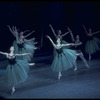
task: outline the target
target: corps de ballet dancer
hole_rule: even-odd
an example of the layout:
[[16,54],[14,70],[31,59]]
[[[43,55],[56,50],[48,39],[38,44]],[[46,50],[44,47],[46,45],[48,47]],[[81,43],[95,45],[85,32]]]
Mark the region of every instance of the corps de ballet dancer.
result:
[[68,49],[64,49],[63,47],[65,46],[74,45],[73,43],[69,43],[65,44],[61,43],[60,37],[59,39],[58,37],[56,43],[57,41],[56,45],[51,38],[47,35],[46,37],[49,39],[55,49],[57,53],[55,55],[51,66],[52,70],[58,72],[58,78],[59,80],[62,75],[61,72],[64,71],[65,71],[73,67],[75,63],[77,56],[76,55],[76,51]]
[[[35,38],[27,39],[25,38],[27,37],[34,32],[36,32],[34,30],[30,33],[25,36],[24,35],[25,32],[27,31],[29,30],[27,30],[23,32],[24,31],[19,32],[17,28],[13,26],[11,30],[10,26],[8,26],[10,31],[11,31],[11,32],[15,37],[16,39],[13,43],[13,45],[15,49],[15,53],[20,53],[18,54],[23,53],[29,53],[33,56],[30,57],[28,54],[26,57],[21,57],[19,58],[27,61],[30,62],[32,57],[33,57],[34,53],[35,50],[38,49],[38,48],[34,45],[38,43],[36,41],[35,43]],[[30,63],[30,65],[34,65],[36,63]]]
[[12,94],[15,92],[15,85],[19,85],[18,84],[25,81],[28,77],[29,63],[23,60],[17,59],[15,58],[18,56],[25,56],[29,55],[29,56],[32,54],[28,53],[17,54],[13,51],[15,51],[15,49],[12,45],[10,48],[10,53],[2,52],[0,50],[0,54],[5,55],[8,60],[9,65],[8,63],[5,73],[5,81],[7,84],[7,85],[12,87],[11,95]]
[[[83,54],[81,49],[82,43],[80,40],[80,36],[78,35],[76,35],[76,40],[74,37],[72,32],[68,26],[68,29],[70,33],[72,42],[75,44],[76,44],[73,49],[76,50],[77,54],[77,56],[79,56],[82,60],[87,68],[89,68],[89,66]],[[77,64],[76,61],[74,67],[75,65],[75,69],[73,70],[77,70]]]
[[[69,31],[64,33],[63,35],[61,30],[57,30],[57,35],[54,29],[50,23],[49,26],[51,29],[53,33],[53,34],[57,40],[57,38],[61,38],[60,39],[63,44],[69,43],[64,40],[63,41],[63,37],[67,35],[69,32]],[[54,56],[56,53],[56,51],[54,47],[53,54]],[[67,46],[63,47],[64,48],[70,48],[70,46],[65,47]]]
[[96,51],[100,50],[100,39],[97,39],[99,38],[92,36],[95,34],[99,33],[100,31],[92,32],[90,27],[89,29],[89,32],[87,32],[86,28],[83,24],[83,27],[87,36],[87,41],[85,47],[85,51],[89,56],[89,60],[91,60],[91,55],[95,53],[96,53]]

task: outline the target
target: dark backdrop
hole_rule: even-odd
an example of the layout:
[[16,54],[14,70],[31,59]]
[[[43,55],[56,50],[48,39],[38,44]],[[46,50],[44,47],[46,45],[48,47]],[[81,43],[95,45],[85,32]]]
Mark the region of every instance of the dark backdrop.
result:
[[[92,32],[93,30],[94,32],[100,30],[100,20],[99,22],[100,16],[100,2],[90,1],[86,2],[80,1],[81,2],[75,1],[70,1],[72,2],[64,1],[53,1],[55,2],[49,1],[28,1],[14,1],[16,2],[10,1],[6,2],[8,1],[2,2],[4,1],[0,2],[0,51],[2,51],[6,52],[12,44],[15,39],[15,38],[9,30],[7,26],[8,25],[13,26],[13,25],[23,31],[28,29],[29,31],[35,30],[35,33],[30,36],[29,38],[35,37],[37,42],[39,42],[38,45],[40,45],[41,37],[43,34],[43,45],[41,49],[39,50],[38,51],[38,55],[39,53],[48,52],[52,52],[53,47],[49,40],[44,36],[47,34],[54,40],[56,40],[55,39],[49,26],[51,23],[56,32],[59,28],[60,29],[62,30],[62,33],[66,33],[64,32],[68,31],[67,28],[69,26],[73,32],[74,36],[78,33],[81,37],[81,41],[82,40],[84,44],[83,47],[83,52],[86,41],[86,35],[82,26],[83,23],[85,25],[87,29],[92,28]],[[70,37],[70,35],[68,35],[64,37],[64,40],[71,42]],[[97,36],[99,39],[100,37],[100,33],[96,35],[94,36]]]

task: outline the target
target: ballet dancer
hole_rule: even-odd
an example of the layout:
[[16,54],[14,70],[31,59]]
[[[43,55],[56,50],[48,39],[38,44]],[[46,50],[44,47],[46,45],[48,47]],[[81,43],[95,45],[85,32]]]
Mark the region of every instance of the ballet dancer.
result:
[[29,65],[28,62],[27,62],[23,60],[16,59],[17,56],[23,56],[30,55],[28,56],[32,55],[30,53],[26,53],[18,54],[14,53],[15,49],[12,45],[10,48],[10,53],[2,52],[0,50],[0,54],[1,54],[5,55],[8,60],[9,63],[6,69],[5,74],[5,81],[8,85],[12,86],[12,90],[11,94],[13,94],[15,91],[15,85],[19,84],[19,83],[23,82],[27,79],[28,75],[29,66],[28,68]]
[[[16,38],[16,39],[13,43],[13,45],[15,49],[15,53],[20,53],[18,54],[23,53],[30,53],[32,56],[31,57],[27,55],[26,57],[20,57],[20,59],[23,59],[29,62],[31,61],[31,59],[34,54],[34,51],[38,48],[34,45],[38,43],[36,41],[35,43],[35,38],[30,39],[26,39],[26,37],[27,37],[33,33],[34,32],[36,32],[34,30],[30,33],[25,36],[24,35],[25,32],[30,30],[27,30],[23,32],[24,31],[19,32],[17,28],[13,26],[11,30],[10,26],[8,26],[10,31],[11,31],[11,32]],[[34,62],[33,65],[35,64]]]
[[83,27],[87,36],[87,41],[85,47],[85,51],[89,56],[89,60],[91,60],[91,55],[95,53],[96,51],[100,50],[100,41],[97,37],[93,37],[93,35],[99,33],[100,31],[92,32],[90,27],[89,29],[89,32],[87,32],[86,28],[83,24]]
[[[69,31],[63,34],[62,35],[62,31],[61,30],[57,30],[57,35],[54,29],[50,23],[49,25],[52,31],[54,36],[55,36],[56,40],[57,38],[61,38],[60,39],[63,44],[69,43],[64,40],[63,41],[63,37],[67,35],[69,32]],[[54,56],[56,53],[56,51],[54,47],[53,54]],[[70,48],[70,46],[66,46],[68,47],[62,47],[65,48]]]
[[[75,44],[74,49],[74,51],[75,49],[77,53],[77,57],[78,55],[82,60],[87,68],[89,68],[89,66],[85,58],[84,57],[84,56],[81,49],[82,43],[80,40],[80,36],[78,35],[76,35],[76,40],[74,37],[72,32],[68,26],[68,29],[70,33],[72,42]],[[74,70],[77,70],[77,63],[75,61],[75,65],[73,66],[75,66]]]
[[49,24],[50,27],[56,39],[59,38],[62,40],[62,43],[68,43],[64,41],[63,42],[63,37],[69,33],[69,31],[63,34],[62,35],[62,31],[60,30],[58,30],[58,34],[57,35],[53,28],[51,24]]
[[61,72],[64,71],[68,70],[68,69],[72,68],[75,63],[76,59],[76,51],[68,49],[64,49],[63,47],[65,46],[74,45],[73,43],[62,44],[60,38],[57,38],[57,44],[55,44],[51,38],[47,35],[45,36],[49,39],[56,51],[57,52],[54,57],[51,68],[54,69],[52,70],[58,72],[58,78],[59,80],[62,75]]

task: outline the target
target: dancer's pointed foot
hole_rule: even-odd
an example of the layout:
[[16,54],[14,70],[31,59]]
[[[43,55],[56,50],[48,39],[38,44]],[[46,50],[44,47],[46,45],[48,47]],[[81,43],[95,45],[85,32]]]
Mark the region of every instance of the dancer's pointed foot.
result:
[[59,73],[58,78],[60,81],[60,78],[62,75],[63,74]]
[[12,90],[11,94],[13,94],[15,92],[15,88],[12,88]]
[[89,56],[89,62],[91,60],[91,56]]
[[30,67],[31,66],[35,65],[35,63],[29,63]]
[[77,69],[77,67],[75,67],[74,70],[75,72]]
[[81,53],[77,53],[76,56],[79,56],[80,54]]
[[90,68],[90,66],[88,65],[85,66],[88,68]]

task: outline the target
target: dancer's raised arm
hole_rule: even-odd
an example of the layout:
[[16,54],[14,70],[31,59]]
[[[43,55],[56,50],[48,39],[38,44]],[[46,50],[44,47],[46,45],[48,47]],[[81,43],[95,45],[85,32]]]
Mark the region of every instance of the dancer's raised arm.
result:
[[[25,36],[24,35],[25,38],[29,36],[30,35],[35,32],[34,30],[28,34]],[[28,31],[27,29],[26,31]],[[25,31],[24,32],[25,34]]]
[[16,37],[15,33],[14,32],[8,24],[7,26],[12,34]]
[[43,32],[41,37],[39,49],[43,46]]
[[19,35],[17,28],[13,26],[12,25],[12,30],[9,25],[7,25],[12,34],[15,36],[17,41],[18,41],[18,33]]
[[56,46],[52,39],[47,35],[46,36],[50,41],[55,48]]
[[83,24],[83,27],[87,35],[88,35],[88,33],[85,26]]
[[27,32],[29,32],[29,30],[25,30],[23,33],[23,34]]
[[97,32],[93,32],[92,34],[96,34],[100,32],[100,31],[95,31]]
[[32,38],[28,40],[25,40],[25,42],[27,42],[35,40],[35,38]]
[[68,29],[70,33],[72,42],[75,42],[75,39],[72,32],[68,26]]
[[63,37],[69,33],[69,31],[67,32],[60,36],[62,36]]
[[55,37],[57,37],[57,36],[51,24],[49,25]]

